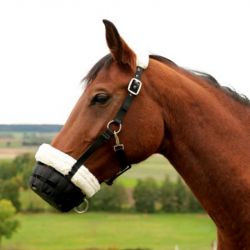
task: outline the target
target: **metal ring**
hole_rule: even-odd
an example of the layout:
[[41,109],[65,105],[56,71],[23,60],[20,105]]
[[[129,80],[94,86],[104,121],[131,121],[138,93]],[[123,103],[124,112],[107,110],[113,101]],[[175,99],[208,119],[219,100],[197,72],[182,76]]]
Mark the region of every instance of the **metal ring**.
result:
[[[122,124],[114,120],[112,120],[108,122],[107,127],[108,129],[112,131],[112,132],[116,134],[120,133],[120,132],[122,128]],[[113,130],[111,129],[111,125],[113,125],[118,126],[118,130]]]
[[79,214],[81,214],[87,212],[89,207],[89,203],[87,199],[85,197],[83,201],[81,204],[74,208],[74,211]]

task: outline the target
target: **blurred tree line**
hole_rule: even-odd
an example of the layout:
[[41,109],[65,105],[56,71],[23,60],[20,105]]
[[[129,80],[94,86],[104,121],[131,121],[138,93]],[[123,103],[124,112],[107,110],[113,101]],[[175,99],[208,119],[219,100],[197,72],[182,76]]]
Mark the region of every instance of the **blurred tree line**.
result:
[[1,248],[2,237],[10,238],[14,232],[15,232],[19,225],[19,221],[18,220],[14,218],[16,211],[16,210],[11,201],[4,199],[0,199],[0,250]]
[[33,157],[27,154],[15,158],[13,161],[1,161],[0,164],[0,246],[2,237],[10,238],[14,232],[15,232],[19,225],[19,221],[15,217],[16,212],[21,210],[20,191],[27,188],[27,179],[30,172],[31,166],[34,164]]
[[1,161],[0,164],[0,199],[5,199],[11,201],[17,211],[21,211],[20,191],[24,190],[28,188],[28,180],[33,167],[35,162],[34,160],[34,156],[30,154],[24,154],[17,157],[12,161]]
[[[138,180],[136,185],[132,191],[119,184],[115,184],[111,187],[107,186],[103,186],[101,190],[90,200],[90,209],[97,211],[110,211],[114,212],[127,211],[134,211],[144,213],[154,213],[158,212],[175,213],[199,213],[204,211],[190,190],[180,178],[175,182],[171,182],[167,176],[165,180],[162,184],[158,184],[154,179],[150,178]],[[131,195],[132,197],[132,203],[131,200]]]
[[[118,183],[113,184],[110,188],[110,186],[103,185],[101,189],[90,201],[90,211],[108,211],[112,212],[129,211],[133,211],[145,213],[151,213],[160,212],[173,213],[202,212],[203,210],[187,186],[180,178],[174,182],[166,177],[164,182],[160,183],[151,178],[143,179],[138,180],[136,186],[133,188],[128,188]],[[36,195],[31,190],[27,191],[28,187],[28,181],[35,162],[33,154],[25,154],[15,158],[13,161],[0,161],[0,200],[3,199],[10,200],[17,211],[34,212],[51,211],[51,208]],[[21,192],[25,193],[30,192],[25,202],[21,202],[20,195]]]
[[44,133],[57,133],[62,127],[62,125],[56,124],[0,124],[0,132],[10,132],[11,134],[14,132],[27,132]]

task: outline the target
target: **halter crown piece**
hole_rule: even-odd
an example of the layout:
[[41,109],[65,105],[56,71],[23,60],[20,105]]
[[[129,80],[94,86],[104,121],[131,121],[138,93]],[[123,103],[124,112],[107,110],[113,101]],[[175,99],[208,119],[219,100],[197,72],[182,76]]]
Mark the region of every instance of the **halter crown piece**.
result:
[[77,160],[48,144],[42,144],[39,148],[35,156],[37,163],[30,179],[30,185],[33,191],[34,191],[45,200],[60,211],[66,212],[77,206],[87,199],[84,197],[91,198],[100,188],[100,184],[96,177],[84,166],[84,162],[99,148],[105,143],[114,137],[115,141],[114,150],[120,165],[120,171],[114,176],[108,180],[104,181],[108,184],[111,185],[116,178],[126,171],[131,168],[131,166],[126,158],[124,145],[121,143],[118,135],[122,129],[122,123],[124,116],[128,110],[133,100],[140,92],[142,86],[141,77],[143,70],[147,68],[149,63],[149,56],[145,54],[141,53],[137,55],[136,62],[137,65],[135,75],[128,84],[128,93],[124,101],[114,119],[108,122],[106,130],[101,134],[96,139]]
[[146,69],[148,67],[149,61],[149,56],[148,54],[144,52],[141,52],[137,54],[136,57],[136,63],[137,67],[141,67],[142,69]]

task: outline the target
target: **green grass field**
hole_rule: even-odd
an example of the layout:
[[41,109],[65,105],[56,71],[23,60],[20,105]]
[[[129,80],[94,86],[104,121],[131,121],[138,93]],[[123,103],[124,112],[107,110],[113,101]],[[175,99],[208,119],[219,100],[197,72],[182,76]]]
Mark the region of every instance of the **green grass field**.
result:
[[27,152],[30,153],[35,153],[35,152],[40,144],[44,142],[49,143],[51,140],[56,134],[55,132],[46,132],[48,133],[40,132],[28,132],[30,131],[24,132],[4,131],[0,131],[0,160],[3,159],[12,159],[19,155]]
[[161,182],[168,176],[171,180],[175,181],[176,180],[178,175],[176,171],[167,160],[167,159],[160,155],[156,154],[144,161],[138,164],[134,164],[130,170],[126,172],[121,176],[119,178],[117,181],[127,187],[134,187],[137,182],[138,179],[144,179],[150,177],[154,179],[159,182]]
[[21,225],[17,233],[9,241],[4,239],[3,244],[4,249],[17,250],[80,250],[89,249],[112,250],[144,248],[152,250],[174,250],[178,244],[179,250],[207,250],[211,249],[211,244],[215,237],[215,229],[213,224],[209,218],[205,215],[187,214],[158,214],[154,215],[132,214],[87,213],[83,215],[73,214],[50,214],[25,214],[18,215]]

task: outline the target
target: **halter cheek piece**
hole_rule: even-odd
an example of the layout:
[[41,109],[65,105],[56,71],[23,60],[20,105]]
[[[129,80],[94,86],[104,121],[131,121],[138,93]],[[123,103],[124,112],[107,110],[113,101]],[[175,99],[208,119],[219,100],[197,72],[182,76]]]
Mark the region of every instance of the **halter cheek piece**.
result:
[[131,79],[131,80],[128,86],[128,94],[125,99],[114,119],[107,123],[107,129],[99,136],[93,144],[91,144],[83,154],[72,167],[71,171],[68,174],[68,178],[72,178],[74,175],[87,159],[99,148],[108,141],[114,136],[115,140],[114,150],[116,154],[120,164],[120,171],[114,176],[108,180],[104,181],[109,185],[112,185],[113,181],[119,176],[132,167],[128,161],[124,149],[124,145],[120,143],[118,135],[122,129],[122,123],[123,119],[131,104],[134,98],[138,95],[140,91],[142,86],[141,80],[141,75],[144,69],[138,66],[136,70],[135,77]]
[[54,207],[63,212],[70,211],[72,208],[77,207],[79,213],[80,205],[83,201],[85,204],[85,208],[81,208],[81,212],[86,212],[88,205],[86,198],[92,197],[100,188],[100,184],[96,177],[84,166],[84,162],[99,148],[114,137],[115,140],[114,151],[120,164],[120,171],[109,179],[105,181],[108,185],[111,185],[115,179],[126,171],[131,168],[124,151],[124,145],[120,142],[119,135],[122,129],[122,125],[123,119],[133,100],[140,92],[142,86],[141,79],[141,75],[144,69],[147,68],[149,59],[148,57],[137,57],[137,66],[135,75],[128,84],[128,93],[124,101],[114,119],[108,122],[106,130],[101,134],[98,137],[87,149],[80,157],[77,161],[75,159],[61,151],[47,144],[42,144],[37,152],[35,156],[37,163],[33,170],[33,172],[29,183],[32,190]]

